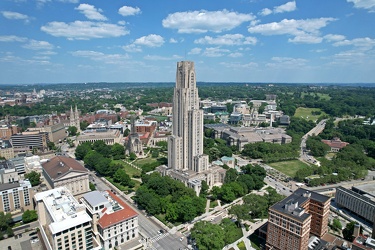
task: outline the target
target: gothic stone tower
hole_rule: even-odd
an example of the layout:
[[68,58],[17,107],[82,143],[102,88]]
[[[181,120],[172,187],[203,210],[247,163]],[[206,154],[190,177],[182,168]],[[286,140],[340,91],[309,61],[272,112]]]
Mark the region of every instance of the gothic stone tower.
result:
[[176,82],[173,99],[173,107],[172,134],[168,139],[168,167],[178,171],[190,170],[199,173],[208,169],[208,156],[203,154],[203,111],[199,109],[199,103],[198,90],[196,86],[196,77],[194,65],[194,62],[188,61],[177,62]]

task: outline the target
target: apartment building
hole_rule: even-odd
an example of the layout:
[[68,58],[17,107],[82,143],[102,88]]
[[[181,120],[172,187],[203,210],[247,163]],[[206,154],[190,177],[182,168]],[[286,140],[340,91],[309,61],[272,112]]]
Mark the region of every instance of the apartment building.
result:
[[32,209],[32,204],[31,202],[33,194],[32,188],[30,182],[27,180],[23,180],[23,181],[7,183],[0,184],[0,211],[15,213],[23,211],[23,210]]
[[296,250],[294,249],[304,250],[308,249],[310,234],[321,237],[328,231],[328,221],[330,202],[330,198],[326,196],[300,188],[288,197],[270,207],[269,211],[269,215],[266,244],[266,249],[281,250]]
[[139,233],[138,224],[138,214],[113,193],[110,191],[98,192],[100,191],[94,191],[83,195],[81,202],[87,207],[87,212],[92,218],[94,236],[104,249],[110,249],[125,244],[130,241],[137,238]]
[[96,242],[93,239],[91,225],[92,218],[86,213],[86,209],[84,205],[78,203],[78,202],[69,191],[66,187],[60,187],[58,188],[38,193],[34,196],[38,207],[38,213],[40,228],[47,250],[62,250],[79,249],[81,250],[92,249],[97,246]]

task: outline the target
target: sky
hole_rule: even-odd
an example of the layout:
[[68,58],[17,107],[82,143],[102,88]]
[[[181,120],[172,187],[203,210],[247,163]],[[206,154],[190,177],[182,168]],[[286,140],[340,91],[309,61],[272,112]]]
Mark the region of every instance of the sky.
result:
[[175,82],[176,62],[187,60],[195,62],[197,81],[212,82],[314,83],[375,83],[375,0],[164,0],[0,0],[0,84],[76,83],[83,82]]

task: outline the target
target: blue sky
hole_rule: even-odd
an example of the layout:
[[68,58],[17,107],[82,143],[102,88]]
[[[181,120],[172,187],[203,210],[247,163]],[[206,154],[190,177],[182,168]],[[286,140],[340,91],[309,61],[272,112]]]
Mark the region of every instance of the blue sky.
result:
[[0,84],[99,82],[173,82],[175,78],[176,61],[189,60],[196,62],[197,81],[215,82],[318,83],[375,83],[375,0],[200,0],[58,0],[0,0]]

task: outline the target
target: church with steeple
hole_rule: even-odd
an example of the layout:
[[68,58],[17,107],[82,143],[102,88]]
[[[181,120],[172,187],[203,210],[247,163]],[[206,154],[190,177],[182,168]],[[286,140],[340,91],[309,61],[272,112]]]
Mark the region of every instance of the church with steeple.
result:
[[75,109],[73,112],[73,108],[71,105],[70,116],[69,120],[70,122],[70,126],[73,126],[77,128],[77,132],[81,132],[80,127],[80,122],[79,113],[77,108],[77,104],[75,107]]

